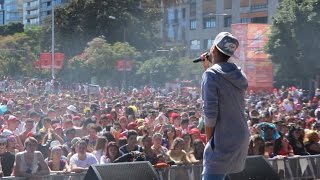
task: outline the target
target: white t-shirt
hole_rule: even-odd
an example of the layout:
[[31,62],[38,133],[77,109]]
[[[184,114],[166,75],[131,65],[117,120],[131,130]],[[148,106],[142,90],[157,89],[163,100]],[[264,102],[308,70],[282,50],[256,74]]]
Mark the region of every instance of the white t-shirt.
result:
[[74,164],[75,165],[79,167],[86,168],[87,168],[92,165],[94,164],[98,164],[98,162],[94,155],[91,153],[86,153],[86,159],[84,160],[83,161],[78,158],[78,153],[77,153],[73,155],[70,160],[70,165]]

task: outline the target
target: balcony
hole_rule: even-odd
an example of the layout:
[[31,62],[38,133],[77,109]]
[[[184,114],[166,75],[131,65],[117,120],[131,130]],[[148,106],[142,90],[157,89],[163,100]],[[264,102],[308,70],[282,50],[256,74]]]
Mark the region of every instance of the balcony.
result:
[[28,11],[33,10],[35,10],[39,8],[39,5],[38,4],[34,5],[26,6],[26,10]]
[[252,12],[264,10],[267,10],[268,8],[268,4],[257,4],[255,5],[251,5],[250,9],[251,9]]
[[39,14],[28,14],[24,17],[26,17],[26,19],[31,19],[39,17]]

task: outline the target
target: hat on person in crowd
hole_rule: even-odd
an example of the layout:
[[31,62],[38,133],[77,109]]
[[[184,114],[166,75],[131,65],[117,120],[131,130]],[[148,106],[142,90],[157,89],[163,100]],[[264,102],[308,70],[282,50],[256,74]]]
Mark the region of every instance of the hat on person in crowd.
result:
[[50,144],[49,150],[50,149],[52,149],[54,147],[61,146],[61,143],[57,140],[53,140]]
[[201,133],[199,129],[197,128],[192,128],[189,132],[190,135],[196,134],[200,135]]
[[174,119],[178,117],[181,117],[181,115],[177,113],[173,112],[173,114],[172,112],[170,116],[173,120]]
[[75,106],[73,105],[69,105],[67,108],[68,110],[73,112],[76,113],[77,113],[77,110]]
[[71,140],[71,145],[72,147],[78,143],[81,139],[80,137],[76,137]]
[[79,116],[74,116],[73,115],[72,120],[76,121],[81,120],[81,117]]
[[52,125],[52,126],[54,130],[61,129],[62,129],[62,127],[60,123],[56,123]]
[[138,126],[138,124],[134,122],[130,122],[127,126],[127,129],[130,130],[135,130]]
[[18,118],[16,116],[10,115],[9,116],[7,120],[7,123],[15,122],[19,122],[20,124],[20,120],[18,120]]

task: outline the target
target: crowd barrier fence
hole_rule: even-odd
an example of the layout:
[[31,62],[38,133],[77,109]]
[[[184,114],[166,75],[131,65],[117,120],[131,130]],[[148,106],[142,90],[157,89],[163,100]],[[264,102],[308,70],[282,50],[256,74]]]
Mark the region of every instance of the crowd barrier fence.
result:
[[[281,180],[298,180],[320,179],[320,155],[312,155],[308,156],[302,156],[282,158],[266,159],[274,170],[280,176]],[[201,180],[202,165],[180,165],[176,166],[171,166],[170,168],[156,169],[158,173],[160,180]],[[82,180],[86,173],[82,173],[58,174],[52,174],[42,177],[38,180]],[[3,177],[3,179],[10,180],[23,180],[26,178],[17,177]]]

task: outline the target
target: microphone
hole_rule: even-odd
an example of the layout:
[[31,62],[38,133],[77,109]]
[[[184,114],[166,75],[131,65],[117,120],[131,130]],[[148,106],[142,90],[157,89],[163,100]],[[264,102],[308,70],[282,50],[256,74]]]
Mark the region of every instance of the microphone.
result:
[[[193,63],[197,63],[205,60],[203,59],[205,58],[201,58],[201,56],[193,60]],[[209,57],[210,59],[210,54],[207,52],[205,55],[205,56],[210,62],[210,60]]]

